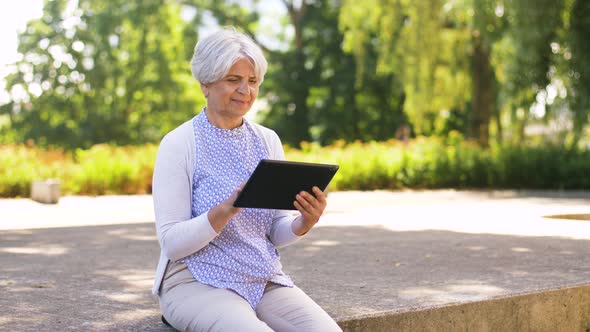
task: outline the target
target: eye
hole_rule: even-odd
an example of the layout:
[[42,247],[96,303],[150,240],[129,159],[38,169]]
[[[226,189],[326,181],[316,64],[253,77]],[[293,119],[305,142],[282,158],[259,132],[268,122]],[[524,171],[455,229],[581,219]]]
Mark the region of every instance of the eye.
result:
[[258,80],[254,78],[255,79],[250,79],[249,82],[251,84],[257,84]]

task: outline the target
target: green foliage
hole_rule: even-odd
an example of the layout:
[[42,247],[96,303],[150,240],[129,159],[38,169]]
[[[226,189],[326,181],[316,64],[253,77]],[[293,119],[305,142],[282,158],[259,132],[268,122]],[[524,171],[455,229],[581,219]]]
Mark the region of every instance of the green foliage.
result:
[[[470,81],[467,57],[469,34],[463,27],[467,23],[460,21],[466,17],[457,12],[454,4],[439,0],[429,1],[412,1],[390,0],[362,2],[349,0],[344,2],[340,14],[340,27],[344,35],[344,49],[355,55],[358,61],[357,72],[372,75],[382,75],[387,74],[397,76],[400,83],[394,86],[393,93],[405,93],[404,112],[417,134],[429,135],[441,130],[445,123],[436,124],[436,119],[440,116],[441,110],[464,110],[465,105],[470,96]],[[367,66],[367,61],[376,62],[374,67]],[[374,54],[368,51],[374,48]]]
[[87,0],[73,1],[45,1],[42,17],[29,22],[26,29],[19,37],[19,52],[24,56],[16,65],[17,71],[6,78],[7,90],[11,92],[11,102],[0,107],[0,114],[8,118],[9,124],[0,140],[18,142],[33,139],[37,145],[54,145],[68,148],[87,147],[97,143],[134,144],[157,141],[166,133],[191,116],[199,104],[204,104],[196,82],[192,79],[184,39],[188,25],[180,17],[180,6],[174,1],[155,0],[143,1],[117,1],[100,2]]
[[67,159],[67,155],[61,150],[57,150],[45,151],[28,146],[22,145],[0,145],[0,197],[29,196],[31,184],[34,179],[40,179],[55,178],[64,172],[67,166],[61,162]]
[[[398,0],[373,0],[361,2],[349,0],[343,2],[340,14],[340,27],[344,34],[344,49],[354,55],[357,60],[357,72],[367,72],[364,59],[374,57],[378,64],[374,74],[388,72],[398,76],[406,96],[404,111],[417,133],[427,135],[448,132],[449,126],[447,115],[451,111],[455,116],[449,120],[461,119],[467,124],[456,128],[486,147],[489,141],[491,123],[495,122],[494,134],[500,144],[505,135],[515,144],[525,143],[524,129],[532,115],[530,110],[533,105],[546,107],[546,112],[541,115],[547,123],[571,115],[574,129],[571,146],[576,146],[589,119],[590,109],[589,87],[590,67],[587,37],[590,32],[587,18],[590,8],[588,1],[578,0],[512,0],[508,1],[486,0],[453,1],[435,0],[408,1]],[[367,52],[374,44],[377,51],[374,56]],[[559,89],[558,97],[547,97]]]
[[65,186],[67,192],[96,195],[107,194],[143,194],[151,192],[151,182],[157,147],[151,144],[139,147],[114,147],[106,145],[96,145],[87,150],[77,149],[74,156],[75,161],[72,175],[63,183],[70,184]]
[[[327,144],[340,139],[349,141],[360,140],[385,140],[393,137],[398,127],[407,122],[402,107],[405,97],[399,87],[399,80],[395,75],[387,74],[376,76],[368,71],[357,76],[355,58],[342,50],[343,35],[338,28],[340,1],[283,1],[282,5],[287,14],[284,25],[279,26],[275,20],[270,38],[278,42],[271,48],[266,46],[265,51],[269,60],[269,71],[261,88],[260,98],[265,99],[267,107],[258,114],[262,123],[274,129],[285,143],[296,145],[303,141],[312,141]],[[261,36],[269,37],[267,30],[256,21],[259,17],[255,9],[238,9],[239,5],[232,2],[196,0],[186,2],[201,11],[210,11],[220,25],[233,24],[261,41]],[[368,47],[366,51],[372,54],[365,59],[367,68],[375,68],[377,64],[373,55],[376,49]],[[289,37],[289,30],[295,34]]]
[[62,194],[67,195],[139,194],[146,194],[151,192],[151,184],[154,164],[157,151],[157,146],[150,144],[142,146],[119,147],[104,145],[96,145],[88,149],[77,149],[73,151],[65,152],[59,149],[45,149],[22,145],[0,145],[0,197],[29,197],[32,181],[43,179],[60,179]]
[[[26,29],[19,37],[19,51],[23,56],[15,65],[15,72],[5,78],[10,101],[0,107],[0,142],[20,143],[32,139],[37,146],[56,146],[71,150],[103,143],[117,145],[155,143],[166,133],[193,115],[205,102],[190,72],[189,62],[199,31],[212,16],[218,25],[232,25],[249,34],[261,44],[269,60],[269,71],[259,96],[263,100],[259,120],[279,133],[284,142],[296,146],[303,140],[320,143],[385,141],[398,136],[399,128],[411,128],[413,138],[417,135],[446,137],[456,130],[484,146],[505,141],[518,146],[531,141],[531,137],[525,137],[525,129],[533,120],[548,126],[561,121],[566,123],[562,141],[567,150],[574,150],[590,137],[586,133],[590,110],[590,49],[588,45],[590,2],[582,0],[479,0],[457,1],[442,0],[292,1],[267,0],[284,9],[285,15],[262,16],[262,1],[165,0],[55,1],[45,1],[42,18],[29,21]],[[533,114],[531,108],[544,105],[544,114]]]
[[574,131],[573,146],[577,143],[581,137],[585,126],[590,120],[590,44],[587,39],[590,34],[590,2],[582,0],[574,0],[571,12],[568,22],[571,26],[568,43],[571,49],[571,54],[564,53],[564,60],[570,62],[570,69],[568,77],[572,87],[571,106],[574,119]]
[[322,147],[316,144],[303,144],[300,149],[287,148],[286,152],[288,159],[304,161],[340,164],[341,168],[330,185],[333,190],[361,190],[389,189],[478,188],[521,189],[590,189],[590,182],[584,172],[590,172],[590,150],[576,150],[568,151],[556,146],[534,146],[528,147],[498,146],[488,149],[481,148],[473,142],[465,141],[459,133],[453,131],[446,140],[434,137],[420,137],[405,144],[395,141],[346,144],[342,141],[330,146]]
[[[557,146],[533,146],[529,147],[497,146],[486,150],[471,142],[464,140],[461,134],[453,131],[447,139],[419,137],[405,144],[395,140],[384,142],[359,142],[347,143],[343,140],[323,147],[316,143],[302,143],[299,149],[285,146],[286,155],[288,160],[339,164],[340,169],[330,185],[330,190],[376,190],[456,188],[545,189],[590,189],[590,152],[586,150],[565,150]],[[86,150],[79,149],[72,152],[42,149],[23,145],[0,145],[0,197],[29,196],[31,180],[54,178],[61,180],[63,195],[141,194],[151,193],[151,182],[157,149],[155,145],[118,147],[105,145],[98,145]]]

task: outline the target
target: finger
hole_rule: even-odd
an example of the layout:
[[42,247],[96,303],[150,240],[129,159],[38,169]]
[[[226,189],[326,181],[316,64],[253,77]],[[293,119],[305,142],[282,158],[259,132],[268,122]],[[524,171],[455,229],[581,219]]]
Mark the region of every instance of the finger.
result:
[[321,203],[326,203],[326,198],[325,193],[316,186],[315,185],[312,189],[312,190],[314,193],[317,200]]
[[299,195],[297,195],[296,201],[297,203],[301,208],[300,212],[305,215],[306,219],[313,219],[318,213],[317,211],[319,210],[309,203],[309,202]]
[[296,200],[298,200],[300,204],[304,207],[311,216],[315,216],[316,215],[321,214],[322,208],[320,204],[314,196],[308,193],[303,193],[305,194],[297,195],[300,197]]
[[244,187],[246,184],[248,180],[243,181],[238,187],[238,191],[239,190],[241,191]]
[[241,186],[237,188],[226,200],[234,209],[241,209],[233,206],[235,202],[240,194],[243,188]]
[[304,197],[304,193],[303,192],[301,193],[296,195],[296,201],[306,210],[310,210],[312,207],[311,203]]
[[238,190],[237,190],[231,195],[226,200],[227,202],[233,206],[233,205],[237,199],[240,192],[239,188]]
[[247,181],[248,180],[244,181],[239,185],[238,186],[230,196],[231,197],[237,198],[241,192],[242,192]]
[[321,215],[326,206],[325,197],[324,199],[320,190],[319,200],[318,198],[317,198],[312,194],[306,192],[306,193],[302,195],[304,196],[313,209],[314,211],[313,210],[314,215]]
[[308,226],[312,226],[317,222],[318,218],[308,212],[299,202],[295,201],[294,200],[294,205],[301,215],[303,223],[307,224]]
[[315,196],[305,191],[303,191],[298,195],[304,199],[306,203],[310,206],[314,208],[318,208],[319,207],[319,203]]
[[297,201],[294,201],[293,204],[294,206],[300,213],[304,218],[304,219],[308,219],[310,216],[309,212]]

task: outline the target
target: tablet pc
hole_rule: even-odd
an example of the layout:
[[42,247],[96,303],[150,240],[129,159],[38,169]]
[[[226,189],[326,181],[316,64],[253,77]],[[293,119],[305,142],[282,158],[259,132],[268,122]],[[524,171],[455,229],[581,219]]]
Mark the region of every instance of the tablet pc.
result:
[[259,163],[239,194],[233,205],[237,207],[260,208],[291,210],[296,210],[293,204],[296,194],[302,191],[306,191],[312,193],[313,186],[318,186],[323,192],[339,168],[338,165],[312,163],[263,159]]

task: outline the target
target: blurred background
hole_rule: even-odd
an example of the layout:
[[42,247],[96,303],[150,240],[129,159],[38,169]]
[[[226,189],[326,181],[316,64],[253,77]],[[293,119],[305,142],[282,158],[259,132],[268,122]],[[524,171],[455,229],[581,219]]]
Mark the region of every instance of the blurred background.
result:
[[0,197],[28,196],[31,180],[50,178],[61,179],[65,194],[128,194],[149,193],[157,145],[163,135],[198,113],[205,102],[191,73],[189,64],[196,41],[220,26],[231,25],[248,34],[263,47],[270,66],[250,118],[277,131],[286,147],[287,159],[341,164],[341,169],[331,185],[332,190],[439,188],[590,189],[590,2],[585,0],[340,0],[192,0],[54,0],[23,0],[1,5],[2,45],[0,79]]

